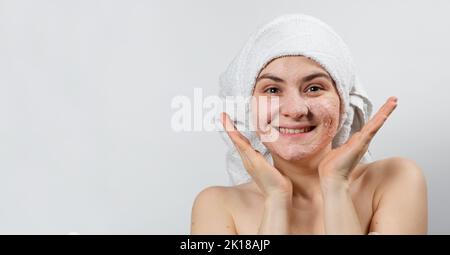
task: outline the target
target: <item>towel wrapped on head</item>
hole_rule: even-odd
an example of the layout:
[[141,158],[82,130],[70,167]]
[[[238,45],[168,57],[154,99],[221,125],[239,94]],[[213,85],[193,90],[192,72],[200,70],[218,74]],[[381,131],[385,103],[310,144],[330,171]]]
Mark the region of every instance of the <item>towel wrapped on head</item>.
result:
[[[257,76],[267,63],[277,58],[285,56],[305,56],[315,61],[323,67],[334,80],[340,99],[342,111],[338,131],[332,142],[332,147],[335,148],[345,143],[352,134],[360,129],[370,118],[372,111],[372,104],[357,78],[350,52],[341,37],[329,26],[316,18],[307,15],[295,14],[281,16],[261,27],[257,32],[253,34],[239,53],[220,77],[220,90],[219,95],[224,101],[226,97],[248,97],[252,95],[253,90]],[[220,132],[228,147],[226,158],[226,167],[232,184],[236,185],[250,181],[251,178],[244,167],[239,154],[217,118],[216,123],[222,131]],[[249,139],[253,147],[264,155],[267,160],[273,164],[272,157],[257,135],[248,125],[248,121],[241,116],[249,116],[250,107],[248,103],[245,107],[245,114],[241,115],[227,112],[234,121],[238,130]],[[368,163],[371,159],[368,151],[361,160]]]

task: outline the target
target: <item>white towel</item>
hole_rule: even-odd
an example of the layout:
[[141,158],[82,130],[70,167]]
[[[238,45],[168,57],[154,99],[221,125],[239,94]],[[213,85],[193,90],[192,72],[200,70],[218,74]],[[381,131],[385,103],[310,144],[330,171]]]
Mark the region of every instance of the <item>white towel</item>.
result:
[[[257,32],[252,35],[243,48],[220,77],[220,89],[219,96],[224,100],[226,96],[237,96],[250,97],[257,77],[262,68],[269,62],[278,57],[290,55],[302,55],[314,60],[322,66],[331,76],[334,80],[341,99],[342,116],[338,131],[332,143],[333,149],[345,143],[352,134],[360,129],[368,120],[372,112],[372,104],[357,78],[350,52],[341,37],[326,24],[316,18],[300,14],[284,15],[261,27]],[[216,123],[220,129],[221,134],[229,148],[226,158],[226,167],[232,184],[236,185],[250,181],[251,179],[244,167],[241,159],[232,142],[221,125],[218,117]],[[249,131],[248,121],[243,120],[231,112],[227,112],[235,122],[237,127],[251,142],[254,148],[261,152],[269,162],[273,163],[272,157],[267,149],[262,143],[254,131]],[[363,157],[362,162],[367,162],[372,160],[368,151]],[[250,116],[248,112],[250,108],[246,105],[246,116]]]

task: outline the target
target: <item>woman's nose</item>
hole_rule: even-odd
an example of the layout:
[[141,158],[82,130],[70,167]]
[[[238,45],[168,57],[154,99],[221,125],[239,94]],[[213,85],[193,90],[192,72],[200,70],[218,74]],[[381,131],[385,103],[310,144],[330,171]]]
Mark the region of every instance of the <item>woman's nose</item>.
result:
[[298,119],[308,114],[309,109],[307,103],[304,98],[303,98],[297,93],[290,93],[290,94],[283,98],[281,103],[280,101],[280,114],[285,117],[293,118],[294,119]]

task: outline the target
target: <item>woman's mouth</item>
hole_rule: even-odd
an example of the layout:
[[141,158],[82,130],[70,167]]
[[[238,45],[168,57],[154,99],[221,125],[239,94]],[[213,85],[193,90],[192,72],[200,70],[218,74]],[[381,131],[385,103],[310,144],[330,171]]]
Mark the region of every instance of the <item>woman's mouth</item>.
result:
[[303,137],[311,133],[317,127],[315,126],[309,126],[307,127],[295,128],[277,127],[276,128],[280,134],[280,135],[284,136],[288,136],[293,137],[291,136],[299,137]]

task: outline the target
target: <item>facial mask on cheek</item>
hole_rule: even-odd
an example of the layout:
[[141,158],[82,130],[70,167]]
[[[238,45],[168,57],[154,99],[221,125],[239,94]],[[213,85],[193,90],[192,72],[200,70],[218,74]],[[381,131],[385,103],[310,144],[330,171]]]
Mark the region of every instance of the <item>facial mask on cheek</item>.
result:
[[328,139],[323,139],[324,141],[332,139],[336,134],[339,123],[340,113],[340,103],[338,98],[322,98],[324,99],[310,100],[310,109],[314,119],[314,123],[323,131],[321,135],[325,135]]

